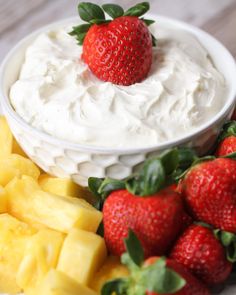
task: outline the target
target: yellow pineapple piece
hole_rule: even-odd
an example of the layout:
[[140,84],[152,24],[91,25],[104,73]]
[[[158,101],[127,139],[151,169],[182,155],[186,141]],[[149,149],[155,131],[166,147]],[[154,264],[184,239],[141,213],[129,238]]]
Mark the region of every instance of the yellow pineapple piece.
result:
[[7,196],[6,192],[4,188],[0,186],[0,213],[6,213],[7,211]]
[[61,196],[56,195],[42,191],[36,181],[30,177],[24,176],[20,179],[14,179],[5,187],[8,197],[8,211],[14,216],[34,226],[37,224],[41,224],[55,230],[66,233],[72,228],[75,227],[89,231],[96,232],[99,225],[102,219],[102,213],[93,207],[83,199]]
[[39,184],[44,191],[54,194],[64,196],[78,197],[79,191],[79,186],[70,179],[68,178],[59,178],[53,177],[47,174],[44,174],[39,177]]
[[7,122],[4,116],[0,116],[0,157],[4,157],[10,155],[12,151],[13,137]]
[[105,243],[103,238],[93,233],[77,229],[72,229],[69,233],[64,242],[59,259],[58,263],[57,270],[61,271],[69,276],[81,284],[88,285],[94,275],[101,266],[106,259],[107,253]]
[[24,157],[28,157],[27,156],[18,143],[15,138],[13,138],[12,151],[12,153],[20,155]]
[[0,185],[4,186],[15,177],[19,177],[23,175],[27,175],[33,177],[34,179],[38,179],[40,172],[37,166],[30,160],[19,155],[15,154],[10,155],[3,158],[0,158],[0,168],[1,166],[0,173]]
[[63,196],[67,196],[76,197],[84,199],[90,203],[93,203],[94,199],[93,195],[92,194],[88,189],[77,184],[70,179],[68,178],[59,178],[53,177],[47,174],[41,174],[39,178],[39,184],[43,190],[50,193],[59,195]]
[[21,289],[16,282],[16,273],[22,260],[29,238],[37,231],[25,223],[24,223],[16,219],[8,214],[0,214],[0,293],[8,293],[12,294],[19,293]]
[[119,257],[111,256],[109,256],[103,265],[95,275],[94,275],[90,285],[91,288],[99,293],[100,293],[103,286],[107,281],[114,279],[121,278],[129,276],[129,272],[126,266],[122,265]]
[[30,294],[26,293],[28,295],[97,295],[99,294],[92,290],[87,287],[77,283],[77,282],[70,278],[65,274],[58,271],[54,269],[53,269],[48,272],[48,273],[42,282],[40,286],[35,292]]
[[36,289],[39,284],[50,269],[56,267],[59,255],[64,238],[64,234],[48,229],[42,229],[30,239],[25,252],[24,257],[22,261],[18,270],[16,279],[17,283],[24,291],[31,292]]

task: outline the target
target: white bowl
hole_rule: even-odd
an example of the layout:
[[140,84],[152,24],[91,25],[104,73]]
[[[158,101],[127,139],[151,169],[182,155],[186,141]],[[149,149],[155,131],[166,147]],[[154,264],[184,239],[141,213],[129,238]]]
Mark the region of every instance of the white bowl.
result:
[[18,43],[9,53],[2,64],[0,72],[0,92],[2,108],[12,131],[17,140],[28,156],[44,170],[53,175],[60,177],[71,177],[76,182],[82,185],[87,185],[87,179],[89,176],[104,177],[108,177],[121,179],[126,177],[132,173],[146,158],[159,154],[169,148],[176,146],[186,146],[195,148],[199,154],[203,154],[211,148],[221,127],[226,120],[230,118],[235,105],[236,85],[236,65],[234,59],[225,47],[210,35],[199,29],[182,22],[156,15],[148,15],[152,18],[157,20],[161,24],[190,32],[197,37],[200,42],[208,51],[215,65],[224,76],[228,87],[228,95],[225,99],[225,104],[218,114],[191,134],[180,139],[166,142],[158,145],[144,148],[134,148],[130,149],[126,148],[109,148],[89,146],[72,143],[58,139],[52,136],[37,130],[28,124],[15,112],[10,103],[9,98],[9,90],[11,86],[17,79],[24,57],[25,51],[39,33],[60,26],[79,21],[77,17],[63,20],[44,27],[28,36]]

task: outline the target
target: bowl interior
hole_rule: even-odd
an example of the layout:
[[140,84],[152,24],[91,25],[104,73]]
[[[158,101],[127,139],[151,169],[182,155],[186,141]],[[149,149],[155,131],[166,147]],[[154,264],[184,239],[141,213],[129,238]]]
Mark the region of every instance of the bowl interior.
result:
[[205,32],[195,27],[189,25],[183,22],[156,15],[148,15],[163,26],[187,31],[193,34],[207,50],[213,62],[219,71],[224,75],[228,89],[228,93],[225,104],[218,114],[200,127],[199,129],[181,139],[165,142],[161,144],[153,146],[135,149],[122,149],[88,146],[70,143],[55,138],[40,131],[37,131],[32,127],[28,125],[16,114],[11,106],[9,99],[9,91],[12,84],[17,80],[20,69],[23,62],[26,49],[32,42],[40,32],[44,32],[46,30],[50,30],[59,26],[67,25],[73,23],[77,23],[80,21],[77,17],[66,19],[62,21],[51,24],[33,33],[25,38],[20,42],[11,50],[3,63],[0,73],[0,92],[2,92],[1,98],[4,111],[10,113],[11,116],[26,128],[32,132],[36,132],[38,136],[44,137],[44,138],[57,144],[64,144],[74,148],[95,150],[118,153],[123,152],[145,151],[150,150],[167,148],[181,144],[188,140],[195,135],[205,131],[222,118],[227,113],[231,111],[235,105],[236,85],[235,81],[236,73],[236,65],[232,56],[224,46],[214,38]]

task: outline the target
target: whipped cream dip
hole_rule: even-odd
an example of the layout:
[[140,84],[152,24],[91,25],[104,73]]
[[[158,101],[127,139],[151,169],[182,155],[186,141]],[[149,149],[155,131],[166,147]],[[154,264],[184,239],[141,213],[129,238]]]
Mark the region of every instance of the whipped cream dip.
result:
[[187,32],[168,27],[161,26],[157,23],[151,26],[152,33],[157,37],[157,47],[153,49],[153,62],[151,70],[147,78],[143,81],[130,86],[120,86],[98,80],[90,71],[87,66],[81,59],[82,47],[77,45],[76,40],[68,34],[72,26],[57,29],[40,34],[26,50],[25,59],[20,71],[18,79],[10,89],[10,100],[16,112],[30,125],[55,137],[77,143],[105,147],[124,147],[128,148],[141,147],[146,147],[180,138],[193,132],[219,112],[223,105],[227,90],[224,77],[215,67],[208,53],[195,37]]

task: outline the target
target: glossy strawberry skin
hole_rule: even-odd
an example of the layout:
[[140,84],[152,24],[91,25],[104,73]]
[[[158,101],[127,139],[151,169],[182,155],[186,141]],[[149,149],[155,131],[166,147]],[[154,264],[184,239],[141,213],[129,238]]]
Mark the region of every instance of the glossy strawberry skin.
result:
[[196,219],[212,225],[216,228],[231,232],[236,233],[236,160],[224,158],[219,158],[214,160],[202,162],[191,169],[187,174],[181,185],[183,195],[189,210]]
[[142,197],[133,195],[126,190],[115,191],[111,193],[105,202],[103,209],[104,233],[104,237],[109,251],[114,255],[121,255],[125,250],[123,239],[128,235],[129,228],[135,232],[141,243],[144,249],[145,257],[149,257],[155,255],[162,255],[167,252],[179,233],[182,227],[183,206],[181,196],[177,193],[167,189],[161,191],[155,195]]
[[[205,285],[204,285],[196,278],[183,266],[174,260],[172,259],[167,259],[166,264],[167,262],[167,267],[168,267],[175,271],[185,279],[186,283],[186,285],[180,290],[173,294],[178,295],[210,295],[210,293],[206,287]],[[152,264],[159,258],[155,257],[149,258],[151,259],[146,260],[145,265],[147,266]],[[160,295],[157,293],[148,291],[147,290],[146,295]],[[164,295],[171,295],[169,294],[161,294]]]
[[[189,227],[194,221],[192,217],[186,212],[186,209],[182,216],[182,228],[180,232],[182,233],[185,229]],[[178,184],[173,184],[168,187],[169,189],[174,191],[180,194],[181,194],[181,187],[180,183]]]
[[152,38],[147,26],[143,21],[136,17],[128,16],[122,16],[107,24],[93,25],[89,30],[84,40],[82,58],[88,65],[90,69],[99,79],[121,85],[130,85],[141,81],[146,78],[151,67],[152,61]]
[[208,285],[211,285],[223,283],[229,276],[231,272],[232,268],[232,264],[226,258],[226,254],[224,248],[219,241],[214,235],[211,229],[204,227],[200,225],[193,225],[188,228],[178,240],[175,245],[171,252],[170,257],[186,267],[191,273],[200,279]]
[[222,157],[228,155],[228,154],[236,152],[236,136],[232,136],[234,135],[227,137],[221,141],[218,147],[217,146],[216,156],[218,157]]

